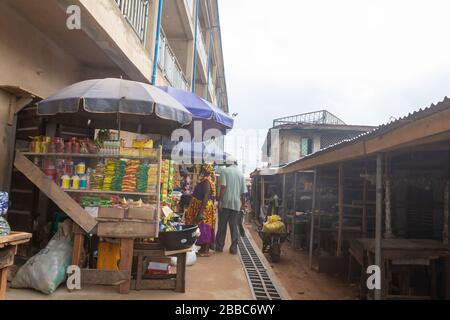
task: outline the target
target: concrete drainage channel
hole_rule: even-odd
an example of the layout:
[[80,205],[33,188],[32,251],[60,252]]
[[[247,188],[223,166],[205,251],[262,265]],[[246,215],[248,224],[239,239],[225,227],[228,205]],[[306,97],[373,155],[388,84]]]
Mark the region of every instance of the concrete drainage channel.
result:
[[263,262],[261,260],[250,241],[247,237],[240,237],[238,247],[241,261],[243,265],[253,296],[254,300],[283,300],[277,288],[272,281]]

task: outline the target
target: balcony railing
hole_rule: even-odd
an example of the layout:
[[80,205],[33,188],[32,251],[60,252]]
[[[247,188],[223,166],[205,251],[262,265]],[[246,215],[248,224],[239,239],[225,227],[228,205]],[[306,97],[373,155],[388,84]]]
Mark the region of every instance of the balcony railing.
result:
[[216,100],[215,91],[213,80],[214,80],[212,76],[211,72],[209,72],[209,76],[208,91],[208,95],[210,98],[212,103],[215,104],[216,104]]
[[208,56],[204,39],[202,30],[199,27],[198,30],[198,47],[199,57],[202,61],[202,62],[206,67]]
[[162,71],[165,77],[168,81],[172,87],[178,88],[184,90],[188,91],[188,84],[185,78],[182,70],[172,50],[169,45],[168,41],[163,32],[162,31],[160,42],[160,53],[158,59],[158,64]]
[[149,0],[115,0],[119,7],[123,15],[138,36],[142,43],[145,43],[147,27],[148,26]]

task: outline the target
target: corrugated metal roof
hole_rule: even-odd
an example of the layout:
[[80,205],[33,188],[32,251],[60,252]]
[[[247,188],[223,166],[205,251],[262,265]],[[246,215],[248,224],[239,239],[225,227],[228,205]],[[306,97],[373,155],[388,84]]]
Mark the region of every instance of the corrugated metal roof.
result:
[[270,168],[265,168],[255,169],[250,175],[251,177],[258,176],[271,176],[275,175],[279,173],[279,168],[273,167],[268,167]]
[[280,168],[283,169],[300,162],[317,156],[326,153],[363,140],[380,136],[396,129],[408,123],[422,119],[434,114],[450,108],[450,99],[446,96],[442,101],[436,104],[432,104],[428,107],[424,109],[420,109],[400,118],[397,119],[379,126],[374,129],[361,134],[353,138],[344,140],[340,142],[315,152],[298,160],[292,162]]

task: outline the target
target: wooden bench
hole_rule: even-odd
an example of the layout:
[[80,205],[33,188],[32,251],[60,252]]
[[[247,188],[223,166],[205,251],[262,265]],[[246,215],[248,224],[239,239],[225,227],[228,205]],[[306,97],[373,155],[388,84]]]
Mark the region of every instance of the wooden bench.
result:
[[0,300],[4,300],[6,297],[7,281],[9,269],[14,263],[14,258],[17,252],[17,246],[24,243],[28,242],[32,236],[30,233],[18,232],[11,232],[11,234],[7,236],[0,236]]

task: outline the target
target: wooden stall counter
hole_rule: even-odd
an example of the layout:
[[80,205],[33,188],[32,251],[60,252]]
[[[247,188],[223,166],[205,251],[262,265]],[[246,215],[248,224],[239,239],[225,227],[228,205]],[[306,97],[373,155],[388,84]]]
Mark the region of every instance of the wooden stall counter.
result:
[[[382,245],[381,245],[384,270],[382,274],[382,298],[387,299],[436,299],[438,283],[436,270],[438,260],[444,260],[445,296],[446,299],[450,299],[450,247],[437,240],[417,239],[407,239],[396,238],[392,239],[382,239]],[[370,238],[363,238],[352,241],[349,251],[352,256],[361,265],[361,292],[362,296],[367,296],[367,292],[365,283],[366,279],[366,269],[369,265],[373,265],[375,260],[375,240]],[[410,293],[409,273],[408,269],[418,265],[427,267],[430,279],[430,291],[429,296],[418,296]],[[392,287],[392,273],[401,270],[402,276],[400,280],[400,294],[393,294],[390,292]]]
[[[175,292],[184,293],[185,291],[186,267],[186,260],[187,252],[191,251],[191,248],[183,250],[173,251],[165,251],[161,244],[157,243],[140,243],[136,242],[134,245],[134,256],[137,257],[137,270],[135,278],[132,282],[131,287],[136,290],[174,290]],[[176,273],[163,274],[159,275],[151,275],[145,273],[148,263],[153,258],[163,258],[166,257],[176,257],[177,259]]]
[[7,282],[9,267],[14,264],[14,258],[17,252],[17,246],[24,243],[28,242],[32,236],[30,233],[18,232],[11,232],[11,234],[7,236],[0,236],[0,300],[4,300],[6,296]]

